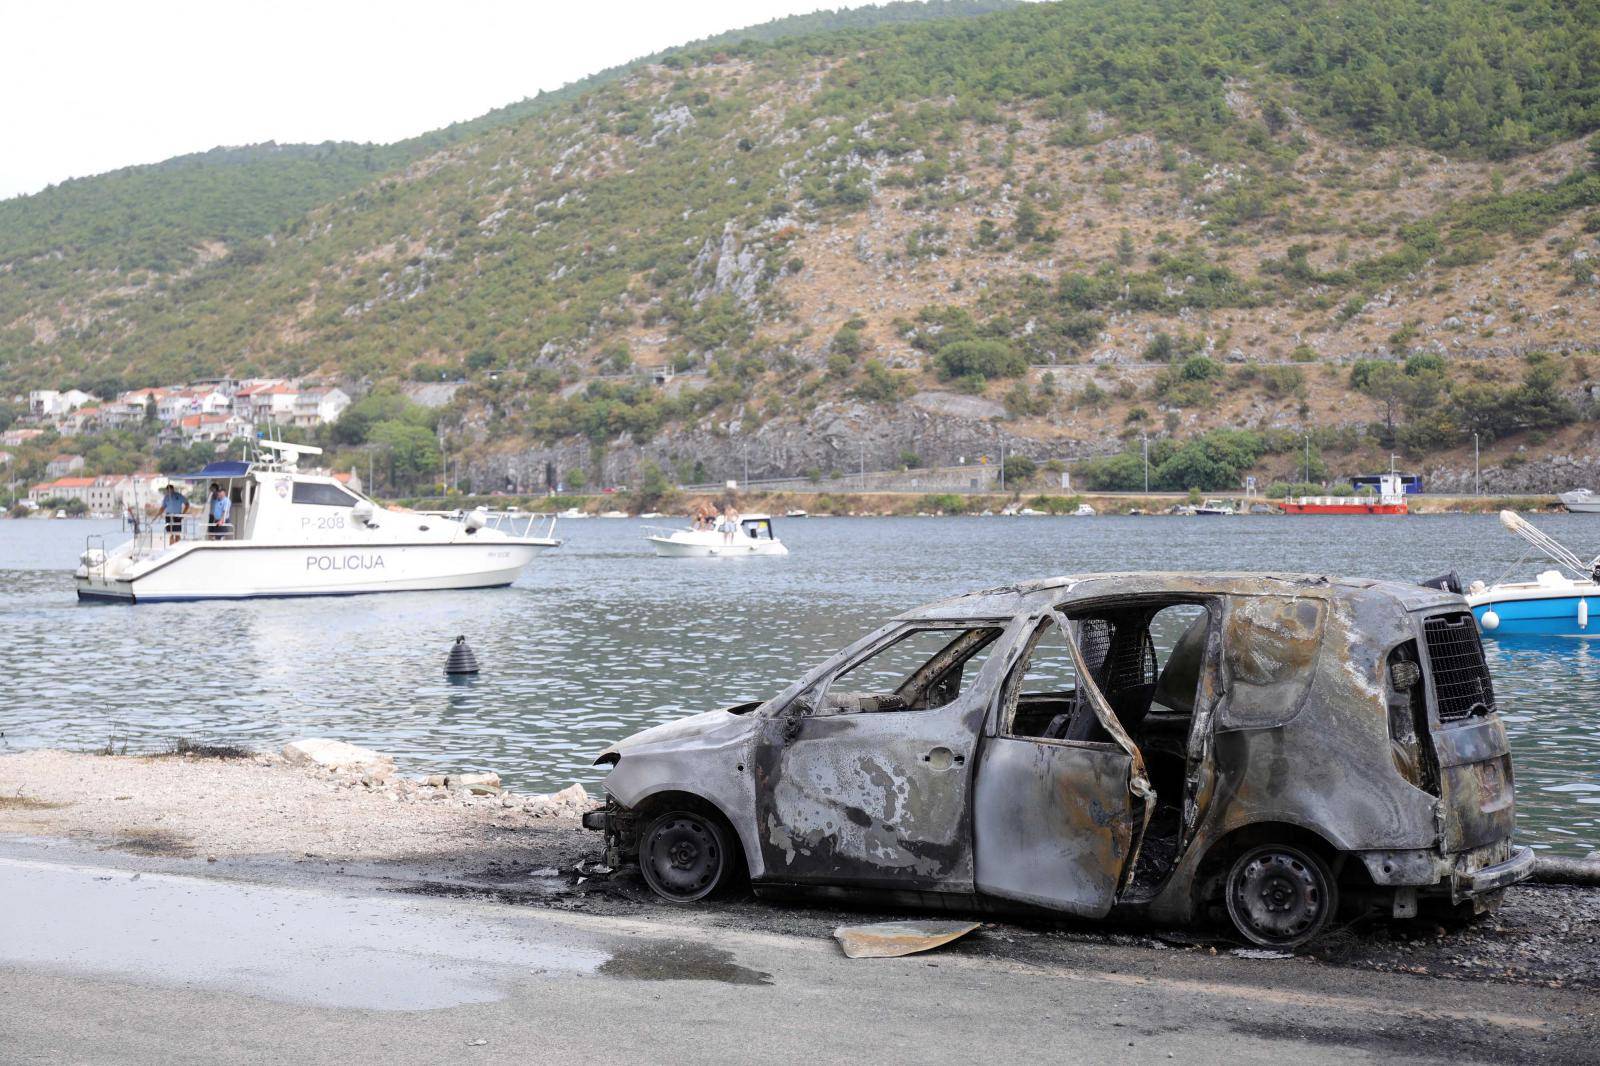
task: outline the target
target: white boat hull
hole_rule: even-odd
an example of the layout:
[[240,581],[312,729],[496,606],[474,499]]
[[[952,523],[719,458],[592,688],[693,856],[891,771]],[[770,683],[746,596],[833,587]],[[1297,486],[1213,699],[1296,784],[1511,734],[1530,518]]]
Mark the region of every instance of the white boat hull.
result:
[[1591,514],[1600,513],[1600,496],[1589,490],[1577,490],[1560,494],[1559,499],[1567,511],[1574,513],[1580,513]]
[[145,602],[357,594],[381,592],[483,588],[510,585],[537,554],[559,545],[554,540],[508,539],[474,543],[306,545],[266,545],[240,541],[186,542],[119,573],[81,566],[76,581],[79,598]]
[[729,558],[788,555],[788,550],[780,541],[739,538],[726,542],[719,537],[714,541],[695,541],[653,536],[647,538],[654,548],[656,556],[683,558],[688,557],[709,558],[714,557]]

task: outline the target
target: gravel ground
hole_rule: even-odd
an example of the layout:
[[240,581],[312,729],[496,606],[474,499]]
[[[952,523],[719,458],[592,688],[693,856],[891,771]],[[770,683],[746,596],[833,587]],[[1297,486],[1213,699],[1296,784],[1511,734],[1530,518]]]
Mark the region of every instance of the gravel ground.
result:
[[[360,777],[291,765],[272,755],[237,759],[93,755],[36,751],[0,757],[0,834],[70,841],[108,851],[218,869],[303,879],[328,874],[367,877],[392,890],[432,895],[472,897],[595,914],[692,919],[706,926],[828,937],[837,924],[903,916],[878,909],[763,902],[747,896],[688,910],[655,901],[634,870],[606,871],[599,836],[582,830],[574,816],[539,816],[549,801],[535,797],[476,797],[396,783],[363,784]],[[1600,889],[1531,884],[1512,888],[1497,914],[1456,929],[1429,922],[1354,921],[1323,938],[1295,967],[1375,971],[1563,988],[1600,989]],[[1179,930],[1084,922],[997,921],[985,916],[988,927],[967,949],[1040,964],[1088,953],[1106,964],[1138,967],[1169,959],[1227,954],[1239,947],[1216,926]]]

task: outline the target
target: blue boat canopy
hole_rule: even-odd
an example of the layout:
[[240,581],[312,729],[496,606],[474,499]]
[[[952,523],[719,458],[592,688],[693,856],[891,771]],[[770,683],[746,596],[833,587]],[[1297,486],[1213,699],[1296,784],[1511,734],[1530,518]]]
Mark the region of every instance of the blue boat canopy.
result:
[[218,461],[209,463],[200,471],[193,473],[172,475],[170,479],[196,482],[245,477],[252,465],[244,461]]

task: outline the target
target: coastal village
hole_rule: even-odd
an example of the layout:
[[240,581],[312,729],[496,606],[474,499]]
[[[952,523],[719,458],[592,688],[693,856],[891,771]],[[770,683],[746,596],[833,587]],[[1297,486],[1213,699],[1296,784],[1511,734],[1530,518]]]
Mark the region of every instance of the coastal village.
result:
[[[342,388],[278,378],[218,378],[168,386],[132,389],[105,400],[78,389],[39,389],[27,394],[27,414],[0,436],[0,469],[9,470],[18,465],[18,453],[9,449],[35,448],[52,441],[62,449],[44,462],[44,479],[33,483],[7,477],[16,510],[44,515],[60,513],[113,518],[158,504],[166,478],[157,471],[114,473],[88,469],[86,457],[70,450],[74,439],[109,430],[142,428],[152,433],[158,444],[213,445],[219,456],[235,440],[255,438],[259,432],[294,428],[307,431],[336,422],[353,400]],[[360,491],[359,476],[352,471],[338,476]]]

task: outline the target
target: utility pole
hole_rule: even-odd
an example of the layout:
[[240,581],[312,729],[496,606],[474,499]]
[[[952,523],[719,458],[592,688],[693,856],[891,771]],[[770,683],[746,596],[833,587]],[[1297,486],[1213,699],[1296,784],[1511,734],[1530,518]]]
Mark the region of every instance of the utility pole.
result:
[[748,453],[748,443],[746,442],[743,447],[743,480],[741,484],[748,488],[749,478]]
[[1003,495],[1005,491],[1005,472],[1004,468],[1005,454],[1005,444],[1002,436],[999,445],[999,489]]
[[1305,440],[1304,483],[1309,485],[1309,434],[1305,434]]
[[444,432],[441,425],[438,432],[441,457],[441,494],[448,497],[448,486],[449,476],[448,469],[449,461],[445,443]]
[[865,474],[865,444],[863,441],[860,446],[860,482],[861,490],[865,491],[867,486]]
[[1144,474],[1144,493],[1149,494],[1149,465],[1148,442],[1147,434],[1143,433],[1141,435],[1143,456]]
[[1479,433],[1474,431],[1474,495],[1481,495],[1480,466]]

